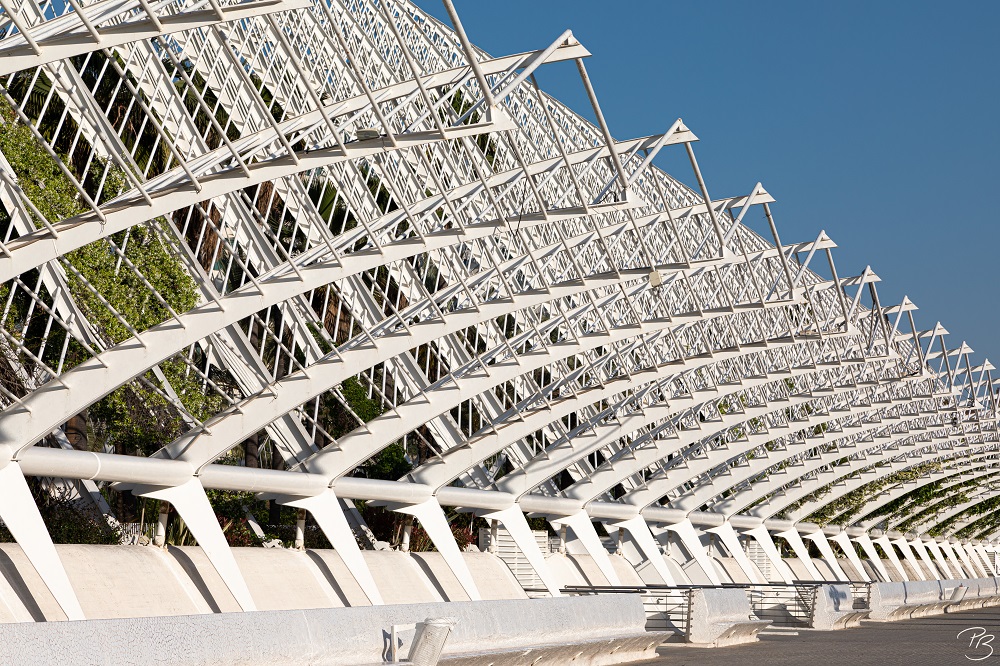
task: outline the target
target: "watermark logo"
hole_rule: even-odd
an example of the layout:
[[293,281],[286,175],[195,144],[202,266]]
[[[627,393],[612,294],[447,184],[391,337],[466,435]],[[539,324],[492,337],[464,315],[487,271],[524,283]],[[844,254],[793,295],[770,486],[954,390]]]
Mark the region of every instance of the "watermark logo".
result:
[[990,658],[994,653],[994,648],[992,644],[995,636],[987,632],[985,628],[981,627],[970,627],[958,633],[956,638],[960,639],[964,641],[968,641],[968,649],[965,656],[969,661],[981,661]]

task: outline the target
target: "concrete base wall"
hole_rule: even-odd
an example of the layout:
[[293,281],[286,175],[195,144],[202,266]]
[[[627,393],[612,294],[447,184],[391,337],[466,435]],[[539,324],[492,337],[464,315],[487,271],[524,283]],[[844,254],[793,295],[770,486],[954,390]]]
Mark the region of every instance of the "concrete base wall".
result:
[[[596,596],[0,625],[0,663],[7,666],[86,662],[94,666],[171,665],[230,666],[235,664],[357,666],[384,662],[390,646],[392,625],[415,623],[433,617],[453,617],[457,622],[447,642],[444,663],[534,663],[535,657],[548,657],[548,663],[615,664],[655,657],[655,649],[666,636],[644,631],[645,615],[637,595]],[[413,631],[401,632],[400,655],[407,655]],[[531,662],[523,661],[524,653],[534,654]]]
[[[61,545],[56,547],[88,619],[194,615],[239,611],[239,606],[200,548],[182,547]],[[233,552],[259,611],[273,611],[368,606],[369,602],[335,551],[250,548],[233,548]],[[365,557],[386,604],[431,603],[445,601],[468,601],[468,597],[438,553],[406,553],[386,551],[365,551]],[[65,620],[65,616],[17,544],[0,544],[0,623]],[[467,553],[463,554],[484,599],[493,600],[527,598],[506,565],[490,553]]]
[[[577,585],[585,585],[606,586],[610,584],[592,557],[584,554],[568,554],[552,553],[546,556],[546,561],[553,575],[561,587]],[[644,584],[643,579],[636,570],[624,557],[614,554],[609,554],[609,559],[615,572],[618,576],[620,584],[628,586],[639,586]]]

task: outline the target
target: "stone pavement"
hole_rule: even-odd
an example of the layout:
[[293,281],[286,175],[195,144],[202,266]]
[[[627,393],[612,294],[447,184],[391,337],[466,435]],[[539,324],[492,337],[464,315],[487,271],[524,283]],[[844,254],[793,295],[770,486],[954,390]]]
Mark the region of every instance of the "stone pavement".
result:
[[[659,648],[660,658],[639,663],[644,665],[683,666],[875,666],[916,665],[939,666],[954,664],[993,664],[1000,666],[1000,607],[891,623],[865,622],[861,628],[832,632],[799,631],[798,635],[762,636],[760,642],[748,645],[711,649],[670,646]],[[974,627],[982,628],[966,631],[959,638],[958,633]]]

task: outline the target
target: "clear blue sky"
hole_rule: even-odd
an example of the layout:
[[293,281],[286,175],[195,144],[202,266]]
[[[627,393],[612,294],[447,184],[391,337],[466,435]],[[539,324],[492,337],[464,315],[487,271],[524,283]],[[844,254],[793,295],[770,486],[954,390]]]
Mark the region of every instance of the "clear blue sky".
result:
[[[772,207],[784,242],[812,240],[822,228],[840,245],[834,254],[841,276],[856,275],[869,263],[883,280],[878,289],[883,305],[896,304],[905,292],[918,306],[917,325],[929,329],[938,319],[950,330],[950,348],[967,339],[980,360],[987,355],[1000,366],[1000,302],[993,271],[1000,231],[992,198],[1000,180],[1000,2],[706,2],[555,0],[455,0],[470,39],[495,56],[543,48],[568,27],[593,54],[586,63],[614,137],[621,139],[663,132],[679,116],[702,140],[694,147],[713,198],[745,194],[759,180],[778,201]],[[584,115],[593,117],[574,67],[554,64],[538,71],[541,87]],[[689,185],[693,181],[682,150],[667,148],[656,162]],[[419,6],[448,22],[439,0],[418,0]],[[755,211],[748,223],[759,232],[767,231],[762,213]]]

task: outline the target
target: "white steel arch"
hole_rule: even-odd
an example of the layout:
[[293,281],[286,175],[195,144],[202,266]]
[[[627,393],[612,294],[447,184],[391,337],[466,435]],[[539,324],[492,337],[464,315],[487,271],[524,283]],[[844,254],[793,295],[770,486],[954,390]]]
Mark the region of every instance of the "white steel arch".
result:
[[[883,309],[872,270],[840,279],[825,231],[810,242],[782,245],[766,191],[758,182],[747,196],[712,200],[691,146],[698,139],[680,119],[658,135],[616,142],[601,113],[583,60],[591,55],[568,31],[535,51],[496,58],[477,50],[407,0],[281,0],[210,3],[100,0],[59,5],[26,3],[0,20],[0,201],[7,216],[0,244],[0,408],[0,515],[69,617],[83,616],[31,494],[37,477],[66,479],[100,503],[96,482],[174,503],[244,610],[254,606],[204,489],[249,491],[311,512],[373,604],[382,598],[360,555],[342,498],[371,499],[419,519],[471,598],[479,597],[440,507],[461,507],[506,524],[553,594],[559,592],[529,535],[523,512],[539,513],[576,531],[612,583],[616,577],[590,524],[592,518],[629,531],[661,575],[670,576],[646,522],[669,524],[701,562],[698,530],[706,527],[736,551],[736,527],[773,548],[768,529],[804,550],[798,530],[832,558],[828,536],[851,558],[850,538],[874,553],[869,535],[775,518],[783,509],[799,520],[875,480],[932,461],[965,475],[996,452],[995,393],[988,360],[974,367],[968,345],[946,349],[943,326],[918,332],[910,302]],[[124,390],[171,423],[153,450],[114,449],[114,437],[63,448],[68,423],[104,408]],[[598,123],[593,125],[539,90],[533,75],[538,66],[574,60]],[[400,444],[412,469],[399,480],[357,478],[353,473],[392,444]],[[653,166],[658,151],[682,149],[691,165],[694,190]],[[235,451],[264,432],[275,470],[242,465]],[[868,514],[926,482],[952,478],[934,472],[869,499]],[[954,552],[933,542],[926,547],[941,561]],[[971,500],[932,520],[945,520],[975,505]],[[835,479],[844,482],[821,498],[811,496]]]

